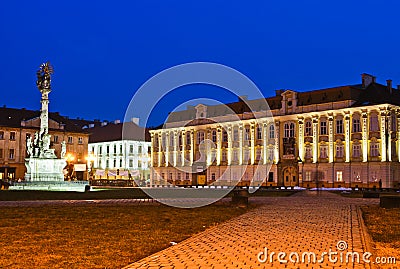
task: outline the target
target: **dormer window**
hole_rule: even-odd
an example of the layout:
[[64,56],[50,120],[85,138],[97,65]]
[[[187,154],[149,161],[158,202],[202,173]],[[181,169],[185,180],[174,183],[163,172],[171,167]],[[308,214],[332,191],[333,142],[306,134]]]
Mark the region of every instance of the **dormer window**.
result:
[[195,107],[196,111],[196,119],[202,118],[206,118],[207,116],[207,106],[203,105],[204,104],[200,104]]

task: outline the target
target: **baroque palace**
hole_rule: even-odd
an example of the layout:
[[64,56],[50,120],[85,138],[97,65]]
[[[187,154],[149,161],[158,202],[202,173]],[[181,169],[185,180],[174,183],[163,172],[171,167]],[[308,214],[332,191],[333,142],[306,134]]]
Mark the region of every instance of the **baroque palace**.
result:
[[[385,85],[377,83],[374,75],[362,74],[361,84],[343,86],[304,92],[298,92],[291,90],[276,90],[276,96],[258,100],[249,100],[245,97],[240,97],[238,102],[222,105],[209,106],[201,104],[183,111],[172,112],[163,128],[150,131],[152,144],[151,161],[153,166],[151,176],[152,184],[162,184],[166,182],[177,185],[207,185],[213,183],[219,185],[228,185],[234,183],[243,186],[255,185],[274,186],[380,188],[398,188],[400,177],[400,87],[392,88],[392,80],[387,80]],[[263,103],[268,102],[270,112],[266,113]]]

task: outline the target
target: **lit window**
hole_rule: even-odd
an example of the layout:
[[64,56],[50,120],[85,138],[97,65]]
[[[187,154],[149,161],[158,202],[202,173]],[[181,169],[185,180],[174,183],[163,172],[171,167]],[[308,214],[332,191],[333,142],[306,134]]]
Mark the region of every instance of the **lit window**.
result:
[[361,146],[358,144],[354,145],[353,146],[353,157],[355,158],[359,158],[361,154]]
[[320,147],[320,158],[325,159],[323,158],[327,158],[327,146],[324,145]]
[[307,159],[311,159],[312,157],[312,150],[311,146],[306,146],[305,157]]
[[13,149],[9,149],[9,159],[14,159],[15,155],[15,150]]
[[214,130],[212,132],[212,142],[216,143],[217,141],[217,132],[218,131]]
[[10,140],[15,140],[15,132],[10,132]]
[[190,133],[188,131],[186,134],[186,145],[190,145],[191,143]]
[[379,131],[379,127],[378,116],[375,114],[371,115],[370,116],[370,123],[369,121],[370,127],[370,131]]
[[312,136],[312,125],[311,121],[306,121],[305,126],[305,136]]
[[294,123],[290,123],[292,122],[288,123],[285,123],[284,128],[284,136],[285,138],[289,138],[294,137]]
[[377,143],[371,143],[370,146],[370,153],[371,157],[375,157],[379,156],[379,144]]
[[273,124],[272,123],[269,127],[269,139],[274,139],[275,137],[275,128]]
[[336,133],[339,134],[343,134],[343,121],[342,119],[338,119],[337,121],[336,119]]
[[306,171],[305,174],[305,181],[311,181],[311,171]]
[[336,148],[336,158],[343,158],[344,149],[343,145],[337,145]]
[[233,131],[233,141],[239,141],[238,129],[236,128],[234,128]]
[[262,139],[262,128],[261,127],[257,127],[257,138],[258,140]]
[[200,144],[203,140],[204,142],[204,135],[205,135],[203,131],[199,131],[197,134],[197,144]]
[[353,132],[361,132],[360,123],[360,119],[353,119]]
[[246,127],[245,130],[245,139],[243,140],[248,141],[250,140],[250,131],[249,127]]
[[320,135],[327,135],[327,122],[325,121],[321,121],[320,124]]
[[223,134],[223,142],[228,142],[228,135],[226,131],[224,129]]
[[343,181],[343,172],[341,171],[337,171],[336,174],[336,181],[341,182]]

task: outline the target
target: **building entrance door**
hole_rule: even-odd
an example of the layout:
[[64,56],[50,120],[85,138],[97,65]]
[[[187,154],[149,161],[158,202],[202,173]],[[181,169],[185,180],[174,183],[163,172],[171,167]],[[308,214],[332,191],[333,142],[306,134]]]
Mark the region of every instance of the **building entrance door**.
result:
[[291,187],[298,186],[298,171],[296,167],[290,166],[283,169],[283,185],[287,187]]

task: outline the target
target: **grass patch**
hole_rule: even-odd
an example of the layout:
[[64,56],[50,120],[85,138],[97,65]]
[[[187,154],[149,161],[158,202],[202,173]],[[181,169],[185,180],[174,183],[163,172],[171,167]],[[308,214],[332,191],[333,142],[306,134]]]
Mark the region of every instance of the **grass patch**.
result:
[[169,246],[171,241],[179,242],[209,227],[244,213],[247,209],[234,207],[228,204],[216,204],[205,207],[193,209],[181,209],[153,204],[139,205],[101,205],[67,206],[19,207],[2,207],[0,217],[0,268],[120,268]]
[[[40,200],[90,200],[113,199],[132,199],[151,198],[140,188],[118,188],[116,189],[111,188],[107,189],[85,192],[40,191],[6,190],[0,190],[0,201],[17,201]],[[263,189],[261,188],[254,193],[250,194],[250,197],[256,196],[277,197],[287,197],[299,191],[297,190],[285,190]],[[229,193],[226,197],[231,197],[233,193]],[[185,189],[185,191],[189,191],[192,189]],[[177,193],[180,191],[177,188]]]
[[398,260],[400,260],[400,208],[396,208],[390,209],[381,208],[377,205],[373,205],[369,206],[362,206],[361,208],[363,215],[364,221],[369,233],[372,237],[375,244],[376,253],[372,253],[376,256],[394,256]]
[[42,191],[4,190],[0,191],[0,201],[15,201],[38,200],[87,200],[110,199],[122,199],[145,198],[150,198],[139,188],[125,188],[121,189],[115,189],[99,190],[88,192],[68,192],[56,191]]

